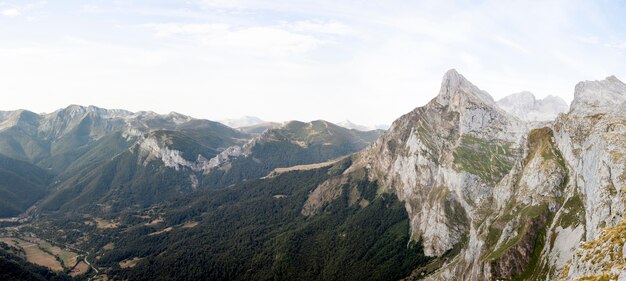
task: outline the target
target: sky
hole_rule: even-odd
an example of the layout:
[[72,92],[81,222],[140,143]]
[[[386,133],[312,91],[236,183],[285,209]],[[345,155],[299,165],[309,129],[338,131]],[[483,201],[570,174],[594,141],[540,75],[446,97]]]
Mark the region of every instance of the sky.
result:
[[37,112],[49,112],[74,104],[165,113],[174,111],[200,118],[215,120],[249,115],[272,121],[325,119],[334,122],[345,120],[367,125],[388,124],[403,114],[426,103],[437,95],[443,74],[452,67],[497,99],[512,93],[529,90],[539,98],[554,94],[571,102],[575,83],[584,80],[600,80],[612,74],[626,82],[626,4],[622,1],[462,1],[284,0],[268,1],[226,0],[54,1],[0,1],[0,110],[28,109]]

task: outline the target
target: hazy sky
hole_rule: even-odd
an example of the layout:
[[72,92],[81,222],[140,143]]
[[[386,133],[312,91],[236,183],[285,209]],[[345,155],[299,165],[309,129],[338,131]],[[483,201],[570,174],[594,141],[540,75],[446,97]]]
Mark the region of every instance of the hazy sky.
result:
[[39,112],[47,112],[72,104],[92,105],[133,110],[151,110],[161,113],[176,111],[200,118],[218,119],[251,115],[275,121],[325,119],[331,121],[349,120],[367,125],[391,122],[401,115],[425,103],[437,94],[443,72],[454,67],[471,81],[497,98],[527,89],[537,96],[558,95],[570,102],[577,81],[602,79],[612,73],[626,81],[626,3],[619,1],[349,1],[334,0],[300,1],[295,0],[263,1],[230,0],[180,1],[145,0],[139,1],[0,1],[0,110],[24,108]]

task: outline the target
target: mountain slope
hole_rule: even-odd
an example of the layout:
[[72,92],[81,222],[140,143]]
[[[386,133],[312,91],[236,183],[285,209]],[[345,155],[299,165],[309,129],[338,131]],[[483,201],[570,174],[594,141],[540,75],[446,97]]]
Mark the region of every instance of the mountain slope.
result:
[[48,193],[48,185],[52,177],[48,172],[38,167],[23,161],[17,160],[0,155],[0,192],[0,217],[11,217],[16,216],[23,212]]
[[[439,257],[450,251],[458,253],[426,280],[472,280],[513,279],[540,280],[558,276],[580,241],[596,238],[601,228],[616,225],[623,217],[624,207],[622,191],[626,177],[620,177],[624,170],[625,123],[623,102],[626,90],[616,78],[578,84],[571,110],[556,121],[554,127],[536,128],[501,110],[489,96],[452,70],[445,74],[439,95],[428,104],[398,119],[387,132],[365,151],[359,153],[354,165],[345,172],[346,176],[366,168],[371,181],[377,181],[384,191],[396,194],[405,204],[411,223],[412,240],[423,241],[426,256]],[[419,267],[411,278],[421,279]]]
[[296,121],[289,122],[279,128],[270,129],[241,146],[237,146],[226,150],[210,161],[214,167],[205,175],[205,183],[210,186],[223,186],[233,184],[246,179],[254,179],[268,175],[272,171],[277,168],[323,162],[353,153],[368,145],[379,136],[380,131],[372,131],[364,132],[346,129],[326,121],[319,120],[308,123]]
[[[146,206],[182,194],[191,192],[199,186],[197,175],[201,175],[205,165],[208,165],[208,158],[214,157],[219,151],[206,146],[201,142],[178,131],[161,130],[151,132],[120,152],[103,161],[76,167],[59,177],[60,181],[55,187],[55,192],[40,205],[43,210],[74,210],[80,208],[100,212],[116,212],[123,208],[131,206]],[[90,156],[85,159],[78,159],[83,163],[90,163]],[[75,174],[71,171],[81,171]]]
[[[279,279],[284,280],[304,279],[309,280],[385,280],[403,277],[415,267],[427,262],[419,243],[409,243],[409,223],[402,204],[392,195],[376,196],[376,186],[355,177],[345,188],[344,196],[326,205],[322,211],[313,217],[302,214],[301,207],[309,194],[328,178],[341,173],[350,163],[347,159],[331,167],[305,171],[295,171],[264,180],[248,181],[226,189],[220,189],[184,197],[158,209],[167,210],[162,217],[163,222],[157,225],[138,224],[124,227],[123,236],[114,242],[116,246],[113,250],[98,249],[99,266],[114,268],[109,273],[117,278],[135,280],[165,280],[169,279],[196,280],[202,279],[221,280]],[[121,260],[137,257],[141,259],[135,267],[123,269],[115,267]]]
[[7,117],[0,124],[0,153],[13,158],[31,162],[45,168],[51,168],[56,173],[60,173],[84,154],[88,152],[97,141],[116,133],[121,133],[123,138],[130,142],[153,130],[176,130],[181,131],[214,149],[221,149],[243,142],[248,139],[249,135],[227,127],[218,123],[205,120],[196,119],[176,113],[161,115],[151,112],[140,112],[134,113],[122,110],[103,109],[93,106],[85,107],[76,105],[72,105],[49,114],[37,114],[22,110],[6,113]]

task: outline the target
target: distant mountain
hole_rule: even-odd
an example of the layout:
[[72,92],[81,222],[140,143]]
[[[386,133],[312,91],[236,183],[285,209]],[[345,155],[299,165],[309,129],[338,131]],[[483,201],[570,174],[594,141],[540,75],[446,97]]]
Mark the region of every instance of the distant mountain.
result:
[[512,94],[497,101],[497,105],[509,113],[525,121],[553,121],[559,113],[565,113],[568,109],[568,105],[562,98],[554,96],[548,96],[543,99],[536,99],[532,93],[528,92],[519,92],[521,93]]
[[244,116],[244,117],[232,119],[225,119],[217,121],[223,124],[232,128],[238,128],[254,126],[260,124],[265,123],[267,122],[257,117],[251,116]]
[[296,121],[288,122],[280,127],[269,129],[260,135],[255,137],[242,146],[236,146],[229,148],[210,161],[217,163],[205,178],[208,185],[224,185],[233,184],[245,179],[253,179],[265,176],[276,168],[323,162],[353,153],[363,148],[372,142],[380,135],[382,131],[371,131],[365,132],[347,129],[323,120],[318,120],[307,123]]
[[255,125],[240,127],[238,129],[243,132],[251,134],[261,134],[267,130],[270,129],[275,129],[280,127],[284,124],[273,122],[263,122],[265,123],[260,123]]
[[219,151],[192,137],[180,131],[156,130],[147,134],[119,153],[113,155],[108,159],[92,165],[76,166],[74,170],[69,170],[58,176],[59,182],[54,185],[55,192],[45,199],[39,207],[44,210],[73,210],[80,209],[100,213],[118,212],[131,206],[144,207],[183,194],[191,193],[199,187],[198,179],[209,164],[207,160],[217,155]]
[[[274,123],[264,123],[236,130],[216,122],[192,118],[178,113],[162,115],[151,112],[134,112],[73,105],[48,114],[37,114],[23,110],[2,113],[0,124],[0,153],[8,155],[13,159],[30,163],[47,170],[54,176],[54,184],[49,187],[50,194],[42,200],[39,206],[43,211],[70,210],[80,210],[92,212],[116,212],[130,206],[143,207],[206,187],[222,187],[245,180],[267,176],[273,169],[327,161],[358,151],[373,141],[381,133],[349,130],[324,121],[305,123],[294,121],[281,125]],[[16,209],[22,212],[26,205]],[[42,194],[32,191],[33,196]],[[27,200],[27,205],[35,202]]]
[[[42,203],[42,208],[49,209],[86,206],[96,202],[118,202],[118,207],[130,204],[149,204],[189,189],[192,181],[189,174],[177,173],[176,161],[195,161],[198,156],[212,158],[225,148],[245,142],[252,136],[212,121],[197,119],[177,113],[162,115],[151,112],[135,112],[72,105],[48,114],[37,114],[24,110],[3,112],[0,124],[0,153],[17,160],[27,162],[47,170],[54,175],[56,184],[51,189],[51,194]],[[164,162],[155,166],[145,164],[140,160],[151,154],[145,151],[150,148],[150,141],[156,139],[156,146],[182,154],[167,159],[168,154],[159,155]],[[43,192],[26,192],[31,195],[24,198],[27,206],[12,209],[21,210],[35,202],[30,199]],[[28,184],[31,189],[41,188],[36,185]],[[182,175],[185,181],[177,181]],[[132,188],[143,188],[141,192]],[[111,199],[107,194],[118,197]],[[174,185],[185,186],[177,189]],[[41,185],[47,188],[47,182]]]
[[347,129],[352,129],[362,131],[367,131],[371,130],[370,128],[366,126],[360,125],[354,123],[349,120],[345,120],[336,124]]
[[[25,110],[21,110],[5,113],[5,118],[0,124],[0,153],[13,158],[30,162],[44,168],[50,168],[55,172],[59,173],[89,150],[97,141],[114,133],[121,133],[120,137],[129,141],[135,139],[152,130],[181,130],[202,140],[215,149],[227,147],[247,139],[248,135],[211,121],[195,119],[178,113],[172,113],[165,115],[160,115],[153,112],[141,112],[133,113],[123,110],[114,110],[104,109],[93,106],[86,107],[75,105],[47,114],[37,114]],[[107,150],[103,156],[110,157]]]
[[338,125],[348,129],[352,129],[362,131],[383,130],[385,130],[389,128],[389,127],[390,126],[386,125],[366,126],[357,124],[354,123],[349,120],[345,120],[336,124]]

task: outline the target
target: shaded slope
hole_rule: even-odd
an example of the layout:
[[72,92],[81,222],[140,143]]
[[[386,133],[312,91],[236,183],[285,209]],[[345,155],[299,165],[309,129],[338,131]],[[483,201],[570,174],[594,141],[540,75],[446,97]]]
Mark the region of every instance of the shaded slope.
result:
[[47,185],[52,177],[48,172],[38,167],[23,161],[17,160],[0,155],[0,217],[7,217],[16,216],[23,212],[48,193]]

